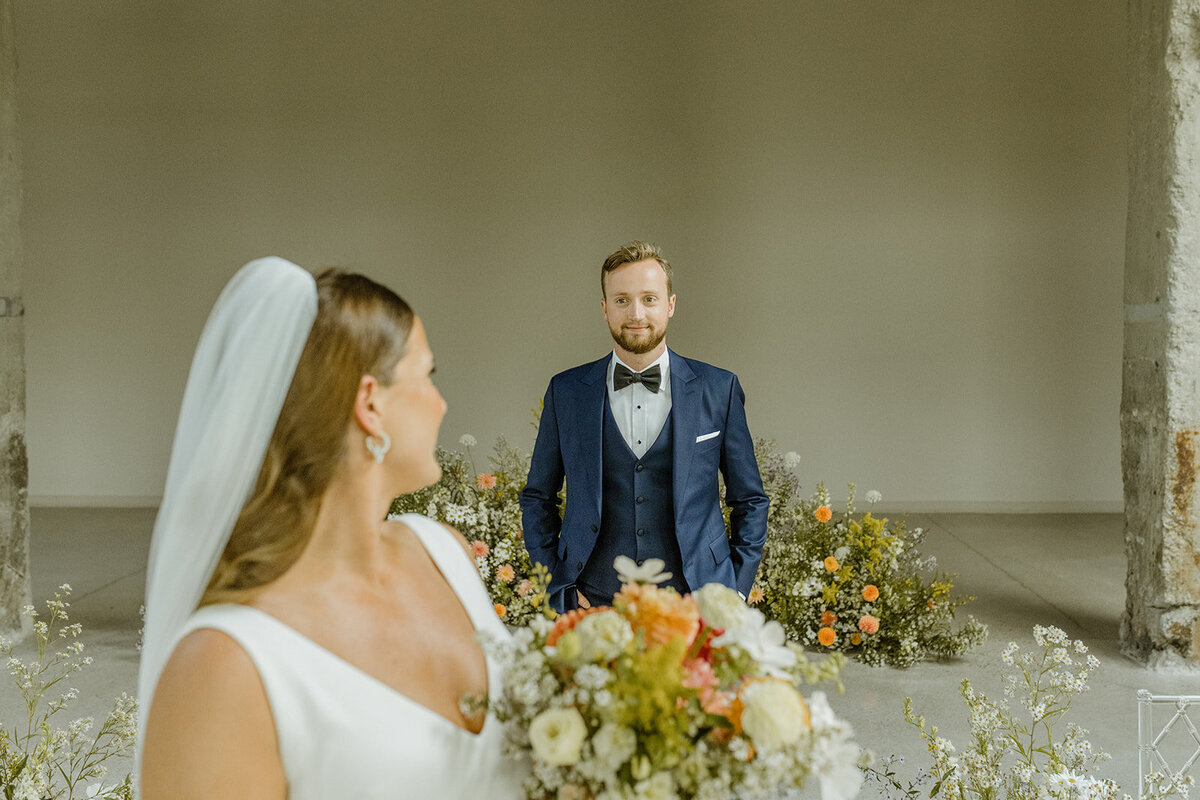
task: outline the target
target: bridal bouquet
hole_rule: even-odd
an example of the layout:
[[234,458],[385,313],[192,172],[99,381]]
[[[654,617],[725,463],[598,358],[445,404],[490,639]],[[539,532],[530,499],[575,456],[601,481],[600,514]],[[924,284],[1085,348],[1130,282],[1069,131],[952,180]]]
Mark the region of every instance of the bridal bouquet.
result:
[[836,678],[844,659],[837,655],[815,664],[807,661],[800,646],[786,642],[782,628],[746,606],[734,591],[712,583],[685,597],[655,585],[670,576],[660,573],[662,562],[651,558],[641,568],[624,556],[615,563],[624,585],[611,606],[580,609],[551,620],[538,616],[506,642],[486,642],[503,666],[503,692],[490,700],[496,717],[505,722],[508,752],[532,757],[533,769],[525,787],[530,800],[718,800],[774,797],[812,777],[819,780],[824,800],[852,797],[861,782],[860,753],[847,724],[835,717],[821,691],[804,697],[798,685]]

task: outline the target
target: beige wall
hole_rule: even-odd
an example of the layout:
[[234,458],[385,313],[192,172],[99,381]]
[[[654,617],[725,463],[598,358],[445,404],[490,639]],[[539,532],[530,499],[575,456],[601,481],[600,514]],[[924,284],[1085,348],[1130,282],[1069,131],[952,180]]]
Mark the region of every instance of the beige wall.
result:
[[311,267],[332,263],[356,266],[404,293],[426,320],[437,355],[439,383],[450,404],[441,439],[451,445],[464,432],[531,443],[530,414],[552,373],[602,354],[609,345],[598,307],[598,264],[613,247],[634,236],[659,241],[676,265],[678,305],[669,340],[675,349],[740,373],[753,431],[803,454],[802,480],[880,489],[890,505],[988,509],[1115,508],[1120,499],[1118,427],[1125,192],[1124,4],[1120,2],[738,2],[296,3],[277,0],[52,2],[16,0],[24,153],[30,484],[35,503],[151,501],[160,491],[188,361],[208,309],[234,268],[253,257],[276,253]]

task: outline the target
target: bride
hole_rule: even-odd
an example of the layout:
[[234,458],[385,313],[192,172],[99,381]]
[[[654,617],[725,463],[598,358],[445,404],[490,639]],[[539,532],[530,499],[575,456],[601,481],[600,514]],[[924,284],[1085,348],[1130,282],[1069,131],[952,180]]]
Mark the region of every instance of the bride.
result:
[[500,722],[490,716],[469,717],[459,706],[463,697],[498,692],[498,676],[475,635],[505,636],[460,534],[416,514],[384,522],[392,497],[435,483],[440,473],[433,452],[446,405],[432,381],[434,361],[422,323],[399,296],[362,276],[329,269],[315,279],[288,261],[272,258],[250,262],[230,281],[209,318],[192,365],[150,554],[144,644],[139,678],[141,795],[145,800],[211,798],[498,798],[519,798],[523,766],[502,755]]

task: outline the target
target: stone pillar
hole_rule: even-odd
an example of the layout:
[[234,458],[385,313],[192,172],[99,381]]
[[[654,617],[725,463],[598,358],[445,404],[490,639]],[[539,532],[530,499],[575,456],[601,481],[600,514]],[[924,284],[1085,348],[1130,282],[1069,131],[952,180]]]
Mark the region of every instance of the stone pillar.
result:
[[1129,0],[1129,89],[1130,93],[1129,192],[1126,246],[1123,383],[1121,410],[1122,459],[1125,505],[1125,536],[1128,561],[1126,613],[1120,630],[1124,652],[1152,665],[1187,664],[1200,667],[1200,501],[1196,477],[1200,467],[1200,0]]
[[28,620],[19,616],[21,607],[30,602],[29,555],[28,467],[25,440],[25,380],[23,306],[21,295],[22,250],[19,226],[22,203],[19,143],[17,134],[16,89],[17,60],[15,51],[12,0],[0,0],[0,635],[22,635],[29,631]]

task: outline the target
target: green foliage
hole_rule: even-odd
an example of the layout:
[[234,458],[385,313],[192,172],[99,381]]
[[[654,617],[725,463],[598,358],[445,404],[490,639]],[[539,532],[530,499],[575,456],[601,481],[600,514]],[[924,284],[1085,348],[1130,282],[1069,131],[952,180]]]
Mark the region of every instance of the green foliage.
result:
[[14,655],[14,643],[0,636],[0,652],[25,704],[26,714],[25,724],[0,725],[0,788],[6,800],[73,800],[77,798],[99,798],[103,800],[133,800],[132,776],[128,775],[117,784],[106,786],[99,782],[107,773],[106,761],[130,756],[136,737],[136,701],[124,694],[115,700],[113,708],[93,736],[94,719],[78,718],[65,728],[53,728],[51,720],[79,696],[76,689],[68,689],[51,700],[48,695],[76,673],[92,663],[92,657],[83,655],[84,645],[79,639],[82,629],[78,623],[67,625],[70,587],[64,584],[47,604],[48,616],[43,621],[34,606],[26,606],[23,613],[32,619],[38,659],[28,663]]

